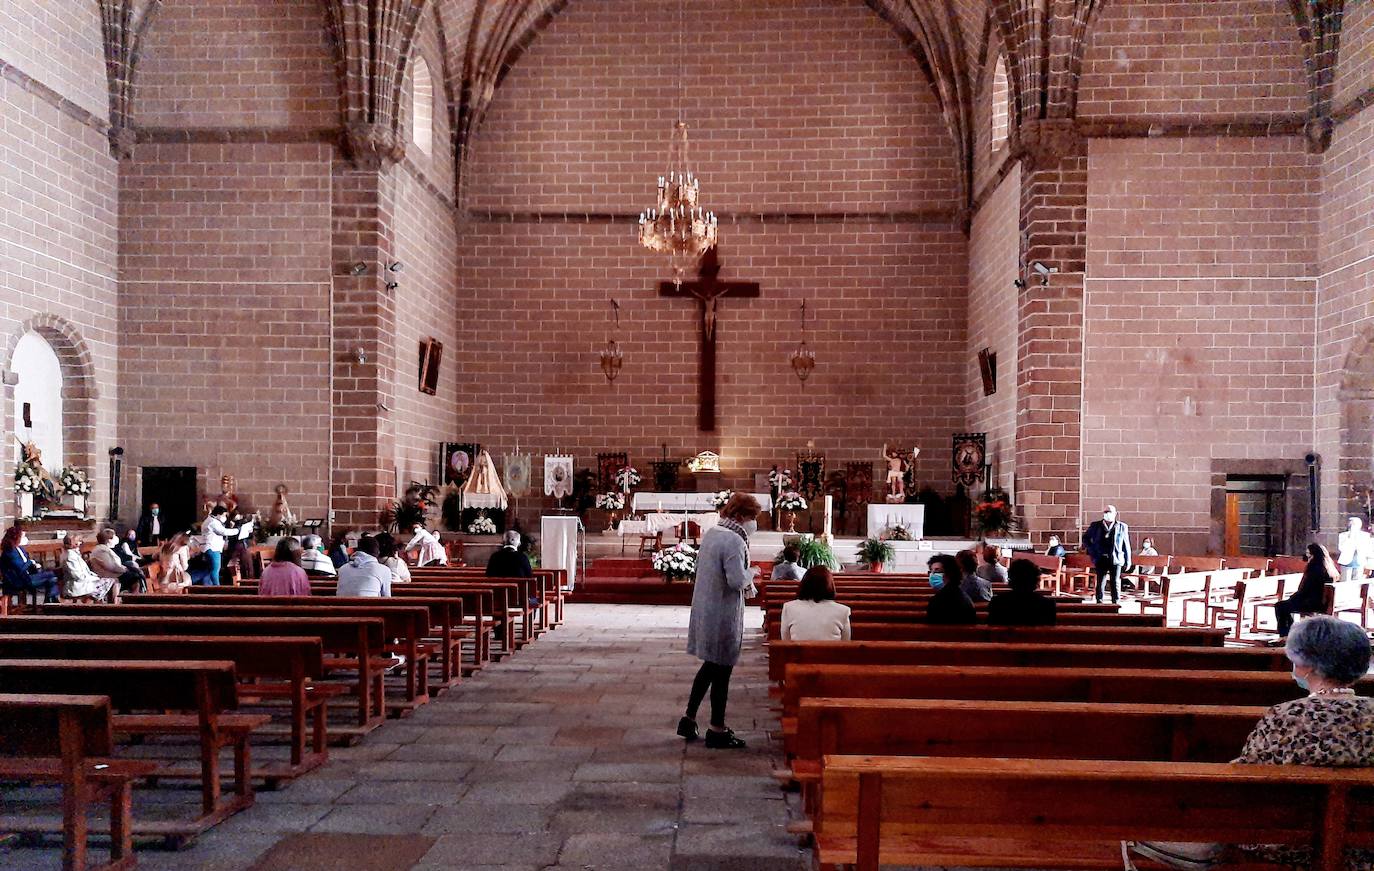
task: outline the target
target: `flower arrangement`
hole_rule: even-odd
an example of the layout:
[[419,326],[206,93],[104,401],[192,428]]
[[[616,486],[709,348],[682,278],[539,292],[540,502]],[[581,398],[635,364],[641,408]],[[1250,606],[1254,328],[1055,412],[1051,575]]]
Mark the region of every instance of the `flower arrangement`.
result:
[[625,505],[625,498],[623,493],[616,491],[599,494],[596,498],[596,507],[608,511],[619,511],[624,509]]
[[895,558],[895,549],[888,542],[875,537],[870,537],[862,542],[858,547],[858,560],[861,565],[872,570],[877,570],[885,563],[892,562]]
[[804,511],[808,509],[808,504],[805,498],[798,492],[789,490],[783,493],[778,499],[775,506],[780,510],[785,511]]
[[768,481],[770,489],[774,492],[782,492],[789,489],[793,486],[793,480],[789,469],[779,470],[775,465],[768,474]]
[[20,493],[37,494],[41,488],[41,483],[37,471],[29,463],[21,463],[16,468],[14,478],[15,490]]
[[734,490],[722,490],[712,495],[710,502],[711,506],[718,511],[723,508],[734,494]]
[[84,470],[74,467],[65,467],[59,471],[58,480],[62,492],[68,495],[87,496],[92,492],[92,486],[87,474]]
[[467,530],[468,534],[479,535],[494,535],[497,531],[496,525],[492,519],[484,514],[480,514],[469,523]]
[[680,543],[661,549],[653,553],[651,560],[654,569],[664,575],[666,581],[670,583],[677,579],[694,579],[696,571],[697,550],[688,544]]
[[616,484],[623,492],[627,492],[635,486],[641,483],[642,478],[639,472],[632,466],[627,465],[616,472],[615,479]]
[[1002,532],[1010,528],[1012,517],[1012,509],[1010,503],[1004,499],[995,499],[991,501],[979,502],[974,509],[974,516],[983,532],[987,533]]
[[886,541],[913,541],[914,538],[910,530],[905,524],[898,522],[887,528],[886,533]]

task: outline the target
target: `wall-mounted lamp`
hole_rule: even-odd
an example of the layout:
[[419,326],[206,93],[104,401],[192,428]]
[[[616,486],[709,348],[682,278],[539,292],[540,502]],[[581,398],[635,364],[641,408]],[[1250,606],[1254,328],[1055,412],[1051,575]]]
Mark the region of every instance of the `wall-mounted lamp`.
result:
[[363,262],[355,262],[350,269],[350,274],[354,276],[360,276],[365,274],[368,270],[367,264]]
[[393,261],[388,266],[388,271],[400,274],[404,269],[404,265],[399,261]]

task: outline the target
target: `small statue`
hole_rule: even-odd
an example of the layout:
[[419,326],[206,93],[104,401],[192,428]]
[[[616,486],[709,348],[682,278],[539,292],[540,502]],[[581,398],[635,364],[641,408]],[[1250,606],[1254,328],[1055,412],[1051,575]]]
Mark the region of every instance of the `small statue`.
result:
[[901,501],[905,496],[904,474],[907,470],[907,464],[901,455],[897,453],[895,449],[891,450],[884,443],[882,451],[888,470],[886,476],[887,495],[890,501]]
[[34,495],[38,498],[48,502],[56,502],[58,497],[57,485],[42,464],[42,453],[35,441],[26,442],[19,440],[21,465],[28,465],[38,479],[39,489]]
[[227,474],[222,476],[220,484],[222,489],[215,504],[223,505],[228,509],[230,514],[233,514],[238,507],[239,501],[235,493],[236,485],[235,477]]
[[295,529],[296,519],[290,508],[286,498],[289,492],[285,484],[279,484],[275,489],[276,497],[268,517],[268,526],[273,529],[280,529],[290,531]]

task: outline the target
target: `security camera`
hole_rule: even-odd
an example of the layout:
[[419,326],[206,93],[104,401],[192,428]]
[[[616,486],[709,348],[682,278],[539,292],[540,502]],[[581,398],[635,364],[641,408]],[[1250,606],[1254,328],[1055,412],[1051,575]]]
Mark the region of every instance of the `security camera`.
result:
[[396,261],[389,264],[388,269],[394,273],[401,273],[404,269],[403,265],[400,261]]
[[1032,261],[1031,268],[1040,278],[1040,282],[1041,286],[1048,286],[1049,280],[1049,276],[1058,272],[1057,268],[1048,266],[1040,261]]
[[1026,289],[1027,285],[1026,281],[1018,277],[1013,281],[1014,287],[1020,290]]
[[386,289],[389,291],[393,291],[397,289],[399,285],[396,281],[392,280],[388,280],[385,285]]
[[356,276],[360,276],[366,273],[368,268],[366,263],[362,262],[358,262],[353,264],[350,270],[351,275]]

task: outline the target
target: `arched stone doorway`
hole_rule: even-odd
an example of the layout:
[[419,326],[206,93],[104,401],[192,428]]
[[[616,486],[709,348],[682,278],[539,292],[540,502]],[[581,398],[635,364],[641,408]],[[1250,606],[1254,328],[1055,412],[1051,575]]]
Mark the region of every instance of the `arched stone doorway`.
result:
[[[89,348],[75,325],[56,315],[38,315],[23,323],[7,340],[3,358],[3,432],[7,448],[0,453],[6,460],[0,480],[0,518],[7,520],[17,515],[13,470],[19,457],[19,441],[39,438],[40,447],[46,443],[44,465],[53,474],[62,466],[74,466],[88,471],[98,492],[104,482],[102,471],[95,466],[96,390],[93,364]],[[25,426],[23,402],[29,401],[30,426]],[[55,398],[47,393],[54,388],[59,392]],[[58,371],[50,370],[53,358]],[[55,457],[48,456],[56,443]],[[60,432],[51,432],[55,424]]]
[[1367,491],[1374,486],[1374,327],[1361,334],[1347,355],[1338,394],[1341,416],[1340,439],[1339,491],[1337,503],[1341,514],[1363,514],[1366,509],[1365,500]]

